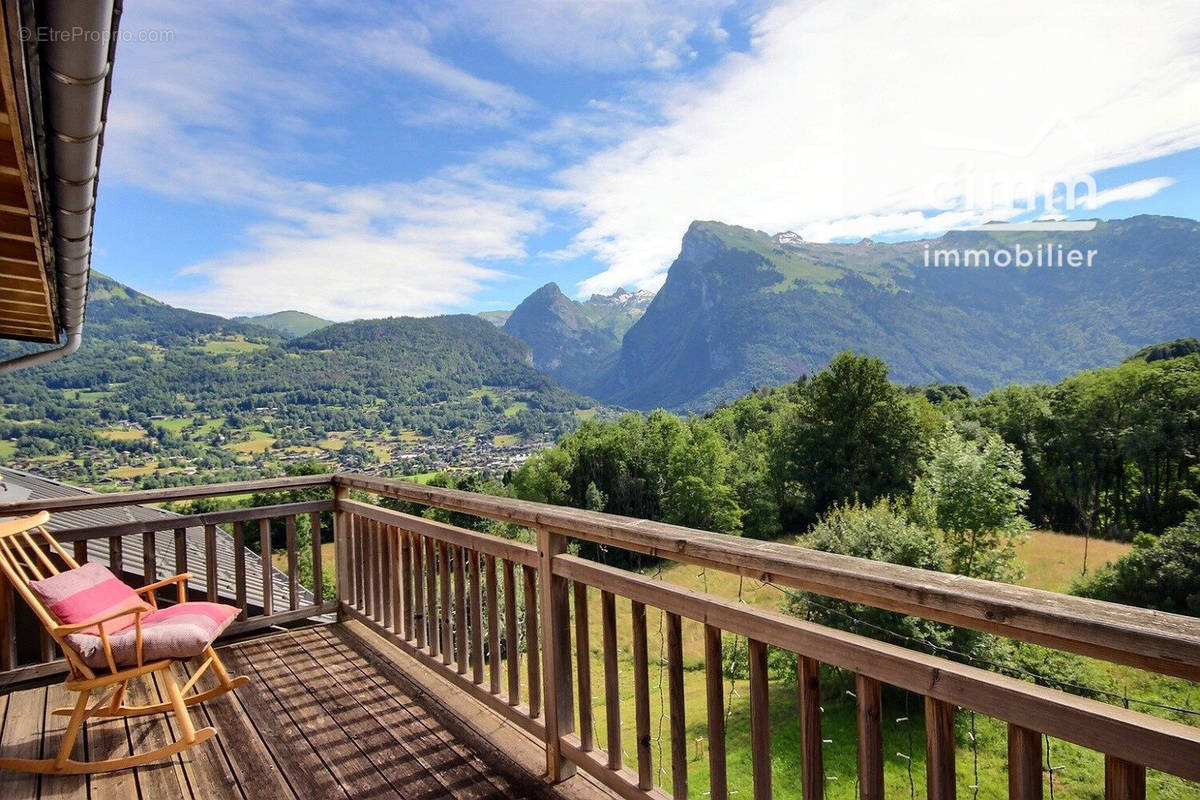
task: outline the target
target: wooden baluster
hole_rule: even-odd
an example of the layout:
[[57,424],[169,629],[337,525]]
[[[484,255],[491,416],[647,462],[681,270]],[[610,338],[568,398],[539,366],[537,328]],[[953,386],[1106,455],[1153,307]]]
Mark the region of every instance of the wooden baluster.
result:
[[450,666],[453,658],[452,626],[453,622],[453,608],[451,602],[450,562],[450,547],[444,542],[438,542],[438,573],[440,585],[439,601],[441,621],[440,628],[440,645],[443,665]]
[[857,715],[858,745],[858,763],[861,800],[883,800],[883,769],[881,704],[882,690],[879,681],[860,674],[855,675]]
[[390,577],[392,616],[392,631],[404,640],[407,626],[406,617],[408,606],[402,597],[404,580],[403,551],[403,535],[396,527],[388,525],[385,529],[389,544],[389,564],[388,573]]
[[365,610],[366,604],[366,564],[364,550],[366,538],[365,533],[366,521],[357,515],[352,515],[351,533],[352,539],[351,567],[353,571],[354,589],[354,606],[361,610]]
[[496,560],[493,555],[487,555],[485,559],[488,647],[488,663],[490,683],[489,690],[493,695],[499,695],[501,686],[500,665],[500,639]]
[[411,548],[413,588],[414,594],[413,621],[414,635],[417,648],[422,650],[426,645],[426,638],[428,611],[425,594],[425,565],[424,561],[425,539],[414,532],[411,536]]
[[1042,737],[1038,732],[1020,727],[1010,723],[1007,727],[1008,733],[1008,762],[1009,796],[1010,800],[1043,800],[1042,750]]
[[441,622],[437,599],[437,548],[433,539],[426,537],[425,544],[426,585],[427,591],[426,602],[427,640],[430,656],[436,658],[440,652],[440,638]]
[[361,545],[362,555],[360,560],[363,576],[363,604],[364,613],[370,618],[375,619],[377,614],[377,606],[376,575],[378,563],[375,553],[376,538],[374,534],[375,530],[375,521],[363,517],[360,521]]
[[670,726],[671,732],[672,776],[673,796],[678,800],[686,800],[688,791],[686,724],[684,701],[683,651],[682,642],[682,626],[680,616],[669,612],[666,616],[667,657]]
[[111,570],[118,578],[123,580],[124,567],[123,562],[123,549],[121,537],[117,536],[108,536],[109,550],[109,565]]
[[541,624],[544,637],[542,653],[545,697],[547,777],[550,783],[557,783],[575,774],[575,765],[561,754],[561,739],[575,731],[573,688],[571,670],[571,633],[568,579],[554,574],[553,568],[554,558],[567,552],[567,537],[539,528],[538,541],[541,602],[538,620]]
[[263,593],[262,602],[263,616],[270,616],[273,612],[273,569],[271,561],[271,541],[270,520],[265,518],[259,520],[260,549],[262,569],[262,589]]
[[14,618],[16,608],[14,591],[5,574],[0,571],[0,671],[12,670],[17,664],[16,637],[16,628]]
[[720,629],[711,625],[705,625],[705,659],[710,789],[709,800],[728,800],[723,674],[722,659],[722,634]]
[[150,531],[142,533],[143,566],[142,564],[143,576],[142,585],[147,585],[156,582],[157,576],[156,532]]
[[319,512],[311,512],[309,516],[310,520],[310,528],[312,535],[312,545],[311,557],[313,581],[312,589],[315,603],[320,604],[324,602],[323,551],[321,537],[321,516]]
[[931,800],[956,800],[955,743],[955,705],[929,697],[925,697],[926,747],[926,769],[927,797]]
[[591,752],[594,748],[592,702],[587,585],[576,580],[573,585],[574,601],[574,615],[579,716],[579,731],[580,747],[583,752]]
[[[175,573],[180,574],[189,572],[187,548],[187,528],[175,528],[173,534],[175,561]],[[176,588],[171,591],[170,602],[177,602],[180,589]],[[190,587],[190,581],[185,581],[181,584],[184,598],[188,597],[187,592]]]
[[823,747],[821,723],[822,715],[821,706],[819,661],[802,655],[798,657],[797,668],[798,700],[800,723],[802,776],[802,800],[822,800],[824,793]]
[[1146,800],[1146,770],[1144,766],[1132,763],[1106,754],[1105,759],[1105,800]]
[[394,589],[394,550],[392,546],[392,538],[390,526],[379,524],[377,528],[380,580],[380,596],[379,603],[381,610],[382,624],[387,629],[392,630],[396,619],[394,611],[396,593]]
[[219,594],[217,564],[216,525],[206,524],[204,530],[205,570],[206,598],[209,602],[218,602]]
[[334,491],[333,536],[334,536],[336,597],[339,604],[338,619],[342,620],[344,616],[341,605],[349,603],[349,589],[351,582],[349,571],[350,550],[349,541],[350,515],[342,509],[342,504],[349,496],[349,489],[342,484],[335,484]]
[[505,607],[505,623],[506,669],[508,689],[508,705],[517,706],[520,701],[520,689],[519,668],[520,656],[519,651],[515,567],[513,561],[503,560]]
[[748,639],[748,658],[750,693],[750,710],[753,794],[755,800],[769,800],[772,795],[770,711],[769,706],[769,687],[767,671],[767,645],[756,640]]
[[81,565],[85,563],[88,559],[87,550],[87,540],[78,540],[73,543],[73,556],[76,562]]
[[452,565],[454,572],[454,594],[455,612],[454,635],[458,675],[466,675],[469,659],[468,646],[466,581],[465,576],[467,550],[462,547],[454,547],[453,552]]
[[297,569],[297,562],[298,558],[296,541],[297,529],[297,523],[295,515],[288,515],[285,520],[288,589],[289,605],[289,610],[296,610],[298,606],[297,588],[298,582]]
[[235,520],[233,533],[234,565],[235,603],[240,610],[239,619],[245,620],[247,616],[246,607],[246,600],[247,594],[246,585],[244,522]]
[[541,714],[541,702],[542,694],[540,656],[540,636],[536,577],[537,572],[534,567],[523,565],[523,583],[525,606],[526,655],[528,683],[529,711],[531,718],[538,718]]
[[482,684],[484,678],[483,655],[483,607],[480,571],[480,558],[478,553],[468,550],[466,554],[469,568],[470,594],[470,613],[469,617],[471,662],[472,666],[472,682],[477,685]]
[[635,702],[636,745],[638,772],[638,788],[646,790],[653,788],[653,778],[651,754],[647,636],[646,610],[644,604],[635,601],[631,603],[632,623],[632,651],[634,675]]
[[602,645],[603,649],[606,717],[606,744],[609,768],[615,770],[621,769],[623,762],[621,739],[621,722],[619,684],[619,676],[617,662],[617,630],[615,600],[615,595],[608,591],[601,591],[602,626]]
[[399,538],[399,551],[400,563],[402,622],[401,630],[404,641],[412,641],[414,637],[414,609],[413,576],[414,572],[413,561],[412,537],[408,531],[397,528],[397,534]]

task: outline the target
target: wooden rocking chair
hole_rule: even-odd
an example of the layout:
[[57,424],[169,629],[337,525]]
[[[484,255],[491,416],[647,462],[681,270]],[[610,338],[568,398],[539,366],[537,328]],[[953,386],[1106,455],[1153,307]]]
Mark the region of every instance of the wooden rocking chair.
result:
[[[155,599],[155,590],[174,584],[178,587],[178,602],[188,614],[203,606],[202,611],[224,613],[237,609],[210,603],[188,603],[186,593],[187,572],[132,590],[123,586],[106,588],[130,592],[145,599],[96,617],[64,625],[39,594],[43,581],[59,576],[57,582],[72,581],[81,565],[43,528],[50,515],[44,511],[32,516],[0,523],[0,568],[19,594],[26,600],[64,655],[70,670],[64,686],[79,693],[74,707],[55,709],[54,714],[71,716],[55,757],[42,759],[0,758],[0,768],[27,772],[87,774],[125,769],[164,759],[213,737],[216,731],[211,727],[195,729],[187,707],[217,697],[249,682],[246,676],[230,677],[209,639],[202,649],[186,657],[176,656],[143,660],[143,652],[147,645],[143,632],[151,627],[155,615],[164,616]],[[91,717],[134,717],[170,711],[176,720],[179,739],[167,745],[144,753],[98,761],[80,761],[69,758],[83,723]],[[127,683],[136,678],[151,679],[157,673],[170,701],[151,705],[129,705],[124,702]],[[205,659],[181,688],[169,669],[174,662],[201,656]],[[210,667],[219,684],[208,690],[187,694]],[[80,635],[93,644],[91,657],[79,649]],[[122,653],[113,640],[120,635],[127,651],[132,643],[132,652]],[[89,700],[95,691],[104,695],[90,706]]]

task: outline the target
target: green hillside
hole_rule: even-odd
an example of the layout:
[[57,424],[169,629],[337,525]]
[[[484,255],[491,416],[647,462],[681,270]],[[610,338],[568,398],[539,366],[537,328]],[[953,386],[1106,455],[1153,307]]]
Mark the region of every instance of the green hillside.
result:
[[[505,469],[518,452],[570,430],[595,403],[563,388],[533,368],[527,346],[475,317],[404,318],[333,324],[294,340],[258,325],[171,307],[98,274],[94,276],[83,347],[73,357],[0,378],[0,457],[9,465],[105,489],[258,477],[283,471],[290,463],[317,459],[331,467],[376,468],[405,474],[449,467]],[[8,353],[32,347],[9,343]]]
[[303,312],[292,310],[288,310],[269,314],[250,317],[234,317],[233,321],[247,323],[263,327],[277,332],[289,338],[302,336],[333,324],[331,321]]

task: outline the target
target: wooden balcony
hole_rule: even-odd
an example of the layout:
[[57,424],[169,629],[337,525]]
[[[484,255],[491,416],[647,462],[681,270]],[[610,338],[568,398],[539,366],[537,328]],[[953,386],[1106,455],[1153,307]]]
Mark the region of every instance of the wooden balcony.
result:
[[[918,616],[1195,682],[1200,678],[1200,625],[1194,619],[649,522],[356,475],[335,475],[32,501],[0,507],[0,516],[44,508],[54,513],[263,491],[302,490],[324,494],[323,499],[183,517],[147,515],[130,523],[59,530],[80,558],[99,552],[120,568],[126,541],[154,553],[158,531],[174,531],[176,565],[187,558],[189,530],[203,539],[204,564],[191,563],[199,594],[243,603],[249,595],[262,598],[229,632],[228,658],[255,681],[236,694],[204,706],[218,733],[217,744],[166,767],[95,779],[90,788],[56,776],[36,785],[41,792],[124,798],[130,781],[174,781],[180,796],[207,796],[234,787],[231,796],[451,796],[753,797],[884,797],[886,762],[917,756],[912,729],[900,740],[891,721],[890,694],[899,691],[918,704],[896,722],[917,718],[924,761],[902,788],[912,797],[973,797],[975,715],[1001,726],[1000,754],[1009,798],[1039,798],[1054,785],[1056,765],[1047,762],[1050,739],[1092,750],[1104,766],[1092,786],[1059,772],[1058,796],[1136,799],[1149,796],[1200,797],[1200,728],[1018,679],[923,651],[827,628],[712,593],[699,592],[569,554],[571,538],[644,553],[749,580]],[[44,710],[56,688],[27,688],[63,670],[52,649],[28,640],[9,589],[0,590],[0,687],[9,687],[0,749],[45,747]],[[298,590],[295,519],[302,514],[334,536],[336,601]],[[281,572],[239,557],[223,566],[219,555],[270,536],[271,520],[287,532],[287,567]],[[854,764],[826,769],[830,705],[852,703]],[[532,544],[437,522],[408,512],[428,507],[521,526]],[[747,674],[739,691],[724,673],[722,642],[741,643]],[[777,653],[797,654],[786,704],[769,665]],[[734,769],[729,743],[746,738],[748,770]],[[396,735],[417,719],[424,739]],[[849,690],[831,683],[830,670],[847,675]],[[311,659],[301,644],[313,644],[326,656]],[[156,735],[130,724],[127,737]],[[159,568],[146,557],[142,576]]]

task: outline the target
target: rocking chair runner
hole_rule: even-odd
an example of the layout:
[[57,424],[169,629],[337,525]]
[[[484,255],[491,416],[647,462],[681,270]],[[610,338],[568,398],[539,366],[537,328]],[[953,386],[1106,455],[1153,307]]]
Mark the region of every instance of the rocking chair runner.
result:
[[[65,687],[80,694],[73,708],[59,708],[52,713],[71,716],[55,757],[42,759],[0,758],[0,769],[47,773],[93,773],[124,769],[166,758],[213,737],[214,727],[195,728],[187,707],[214,698],[249,682],[247,676],[230,677],[211,643],[239,611],[221,604],[186,601],[186,582],[191,574],[183,573],[133,590],[122,583],[100,564],[79,565],[43,527],[50,517],[44,513],[0,523],[0,569],[32,609],[63,653],[70,668]],[[80,761],[69,758],[83,722],[92,717],[132,717],[172,711],[180,737],[172,743],[142,754],[97,761]],[[157,672],[170,701],[151,705],[125,705],[126,685],[135,678],[150,679]],[[181,688],[170,671],[172,663],[200,656],[206,658]],[[154,591],[175,583],[178,589],[178,604],[159,610]],[[187,694],[210,667],[219,684],[208,690]],[[89,707],[91,693],[106,690],[106,694]]]

